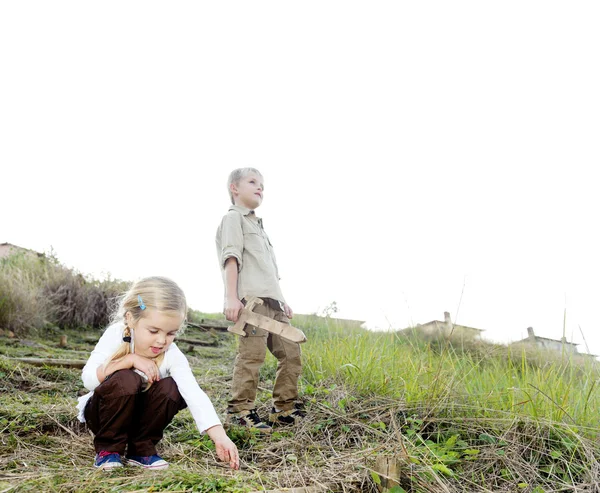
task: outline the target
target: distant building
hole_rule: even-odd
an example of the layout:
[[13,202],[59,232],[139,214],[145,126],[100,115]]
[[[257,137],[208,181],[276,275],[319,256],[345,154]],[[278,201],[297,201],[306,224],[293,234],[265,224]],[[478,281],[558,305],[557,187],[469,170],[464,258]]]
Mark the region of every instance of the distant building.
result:
[[2,243],[0,246],[0,258],[4,258],[10,255],[21,252],[27,254],[35,255],[39,257],[45,256],[44,254],[36,252],[32,250],[17,246],[10,243]]
[[596,355],[584,353],[579,353],[577,348],[578,344],[567,341],[565,337],[561,338],[560,340],[536,336],[532,327],[527,327],[528,337],[519,341],[512,343],[514,345],[526,345],[533,346],[540,349],[545,349],[562,352],[564,347],[565,352],[576,354],[585,357],[590,357],[595,359]]
[[481,333],[485,330],[452,323],[449,311],[444,313],[444,321],[435,320],[422,324],[418,324],[414,327],[406,329],[402,332],[412,332],[434,339],[440,337],[447,337],[451,336],[468,340],[481,340]]

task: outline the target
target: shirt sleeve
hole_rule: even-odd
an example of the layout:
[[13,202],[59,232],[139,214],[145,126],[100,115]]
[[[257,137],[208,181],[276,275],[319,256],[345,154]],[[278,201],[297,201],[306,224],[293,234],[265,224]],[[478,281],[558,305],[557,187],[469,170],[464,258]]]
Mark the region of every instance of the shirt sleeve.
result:
[[224,268],[226,260],[232,257],[236,258],[238,265],[238,273],[242,268],[242,256],[244,245],[244,237],[241,222],[241,216],[239,212],[231,211],[223,218],[219,231],[220,237],[220,250],[219,254],[221,267]]
[[181,395],[185,401],[190,411],[198,429],[202,433],[214,426],[222,424],[207,394],[200,388],[185,356],[173,342],[167,353],[169,366],[168,371],[175,382]]
[[89,357],[82,371],[82,378],[85,388],[92,391],[101,383],[98,379],[96,372],[97,368],[103,364],[118,348],[121,342],[122,332],[122,326],[117,324],[108,327],[99,340]]

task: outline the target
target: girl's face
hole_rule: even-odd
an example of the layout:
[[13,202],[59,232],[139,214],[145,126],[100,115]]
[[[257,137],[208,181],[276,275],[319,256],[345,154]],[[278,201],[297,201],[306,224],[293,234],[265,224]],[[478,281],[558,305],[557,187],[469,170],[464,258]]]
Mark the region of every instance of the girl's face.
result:
[[143,311],[143,316],[132,326],[130,320],[133,320],[129,311],[126,316],[130,327],[134,328],[134,350],[135,354],[152,359],[165,352],[172,343],[183,320],[182,313],[171,311],[159,311],[149,308]]

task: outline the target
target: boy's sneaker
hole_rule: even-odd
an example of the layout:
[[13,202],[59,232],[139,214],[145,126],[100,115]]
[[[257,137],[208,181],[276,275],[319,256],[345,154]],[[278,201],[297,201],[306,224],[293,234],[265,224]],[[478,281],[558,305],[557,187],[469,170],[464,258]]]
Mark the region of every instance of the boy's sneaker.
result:
[[245,410],[237,413],[228,413],[227,420],[228,424],[242,426],[247,428],[256,430],[264,434],[268,434],[272,432],[272,427],[262,421],[255,410]]
[[150,456],[139,456],[127,455],[125,459],[127,464],[130,465],[142,467],[145,469],[151,469],[156,470],[165,469],[169,466],[168,462],[163,459],[157,454]]
[[104,470],[107,470],[122,467],[121,459],[119,454],[115,452],[105,451],[101,451],[96,455],[94,463],[94,467]]
[[296,407],[290,410],[280,411],[276,411],[276,409],[272,407],[272,411],[269,416],[269,423],[272,425],[293,425],[297,423],[307,415],[300,409]]

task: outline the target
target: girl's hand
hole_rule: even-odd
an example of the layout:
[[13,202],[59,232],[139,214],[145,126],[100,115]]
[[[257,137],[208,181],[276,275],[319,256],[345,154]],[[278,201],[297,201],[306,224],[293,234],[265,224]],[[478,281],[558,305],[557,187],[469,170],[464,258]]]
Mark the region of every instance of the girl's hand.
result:
[[158,367],[154,361],[154,360],[138,355],[134,354],[129,354],[130,359],[131,361],[132,367],[144,373],[148,378],[148,384],[156,382],[160,380],[160,375]]
[[284,313],[288,319],[292,319],[293,317],[293,312],[291,308],[287,303],[283,303],[284,311]]
[[235,470],[239,469],[239,457],[237,448],[235,444],[226,436],[224,439],[215,441],[216,452],[218,457],[225,462],[229,462],[230,467]]
[[215,445],[217,455],[222,461],[229,462],[230,467],[235,470],[239,469],[239,454],[236,446],[229,438],[221,425],[217,425],[205,431],[213,441]]

